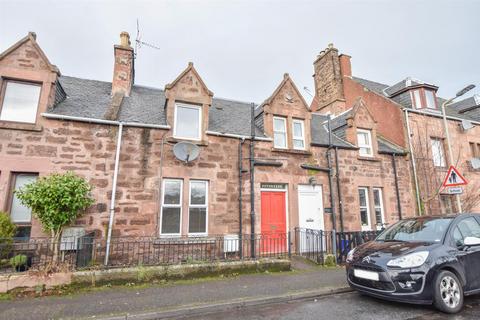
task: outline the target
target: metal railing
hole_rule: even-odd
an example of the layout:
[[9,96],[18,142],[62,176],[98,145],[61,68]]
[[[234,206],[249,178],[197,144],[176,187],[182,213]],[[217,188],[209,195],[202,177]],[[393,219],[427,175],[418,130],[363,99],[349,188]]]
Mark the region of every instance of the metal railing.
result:
[[[295,254],[306,258],[316,263],[323,264],[327,255],[333,254],[333,245],[334,237],[331,231],[316,230],[300,228],[295,228],[295,234],[294,239],[295,243]],[[336,253],[336,259],[337,263],[344,263],[349,251],[359,245],[372,240],[378,235],[380,231],[360,231],[356,232],[339,232],[335,233]]]
[[[289,258],[291,251],[290,233],[276,233],[272,234],[265,234],[234,236],[181,237],[175,238],[125,237],[111,238],[109,261],[107,266],[103,265],[106,249],[106,238],[97,238],[92,235],[76,238],[68,238],[56,243],[47,238],[42,238],[23,240],[0,240],[0,272],[14,272],[32,268],[41,269],[56,261],[68,270],[95,268],[107,268],[118,267],[164,265],[252,259],[251,253],[254,252],[254,258]],[[15,267],[13,259],[23,262],[21,267]],[[23,255],[27,258],[13,258]]]

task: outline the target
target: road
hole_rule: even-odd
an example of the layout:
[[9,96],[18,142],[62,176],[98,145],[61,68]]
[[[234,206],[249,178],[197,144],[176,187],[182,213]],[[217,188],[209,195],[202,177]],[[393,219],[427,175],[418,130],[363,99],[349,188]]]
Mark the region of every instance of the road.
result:
[[304,301],[294,301],[289,303],[265,305],[253,307],[249,307],[200,316],[188,317],[183,319],[234,319],[296,319],[335,320],[350,319],[360,320],[367,319],[371,320],[378,319],[401,320],[399,319],[420,320],[435,320],[452,319],[457,320],[480,319],[480,296],[466,298],[465,302],[465,306],[462,312],[454,316],[443,314],[428,306],[419,306],[388,302],[354,293],[340,294],[312,300]]

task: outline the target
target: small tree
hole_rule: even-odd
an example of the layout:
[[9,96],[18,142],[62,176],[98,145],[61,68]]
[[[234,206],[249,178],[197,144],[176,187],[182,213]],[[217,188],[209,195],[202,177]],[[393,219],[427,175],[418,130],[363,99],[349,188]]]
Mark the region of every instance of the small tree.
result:
[[14,237],[16,230],[16,224],[12,223],[9,215],[3,212],[0,212],[0,259],[7,257],[11,249],[12,243],[12,238]]
[[94,199],[90,196],[91,187],[85,179],[76,175],[72,172],[68,172],[61,174],[55,173],[48,176],[42,177],[18,190],[16,192],[17,197],[23,204],[31,209],[34,216],[39,219],[43,227],[44,231],[51,234],[54,253],[53,262],[57,261],[59,249],[59,240],[62,233],[63,229],[74,221],[82,214],[85,209],[94,203]]

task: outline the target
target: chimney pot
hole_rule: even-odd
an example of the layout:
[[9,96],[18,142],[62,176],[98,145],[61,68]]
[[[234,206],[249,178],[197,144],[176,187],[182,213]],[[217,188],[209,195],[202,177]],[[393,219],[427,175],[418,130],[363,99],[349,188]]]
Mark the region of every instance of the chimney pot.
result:
[[120,45],[126,47],[130,47],[131,43],[130,41],[130,37],[129,33],[124,31],[125,32],[121,32],[120,37]]

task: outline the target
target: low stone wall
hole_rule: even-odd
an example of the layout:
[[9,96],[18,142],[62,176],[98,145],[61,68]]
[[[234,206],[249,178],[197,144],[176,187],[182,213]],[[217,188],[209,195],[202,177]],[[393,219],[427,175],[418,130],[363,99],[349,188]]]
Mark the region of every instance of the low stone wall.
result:
[[58,273],[47,275],[38,275],[31,273],[20,274],[0,275],[0,293],[4,293],[14,291],[37,291],[41,292],[62,285],[92,285],[108,283],[113,284],[119,284],[135,282],[148,282],[155,279],[160,280],[171,280],[200,278],[209,276],[226,275],[241,273],[252,273],[268,271],[289,271],[291,266],[289,260],[273,259],[262,259],[251,261],[241,261],[210,263],[173,265],[163,266],[145,266],[99,270],[78,271],[71,273]]

